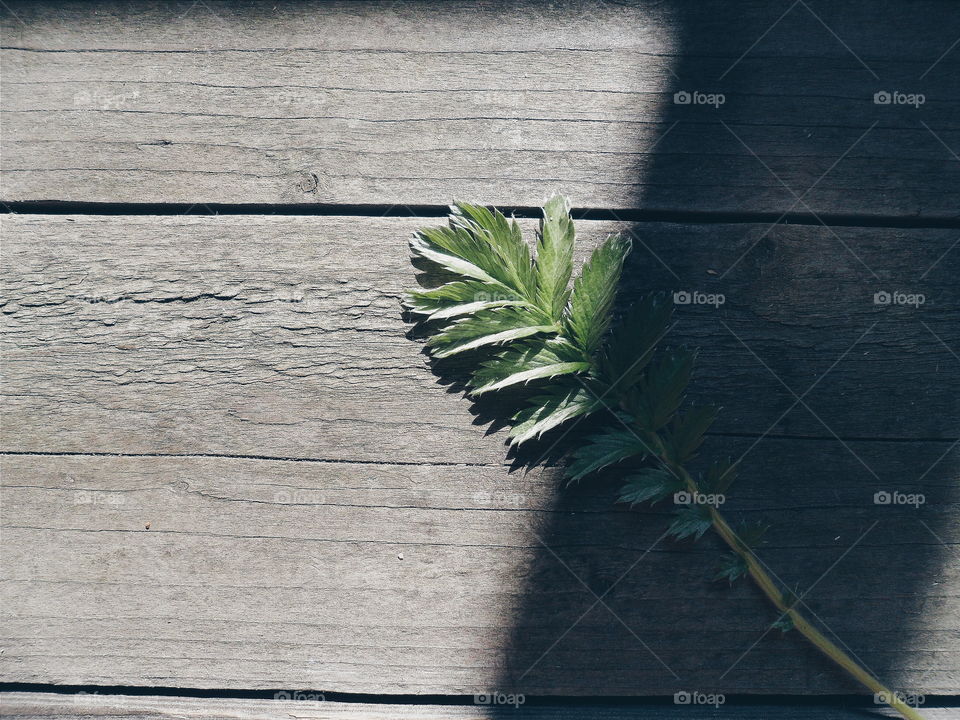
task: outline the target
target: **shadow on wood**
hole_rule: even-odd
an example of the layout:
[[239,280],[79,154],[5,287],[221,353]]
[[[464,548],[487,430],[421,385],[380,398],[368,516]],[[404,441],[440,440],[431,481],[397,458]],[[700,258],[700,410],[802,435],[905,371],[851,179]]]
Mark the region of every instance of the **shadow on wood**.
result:
[[[758,553],[776,577],[803,599],[803,610],[826,634],[890,687],[920,693],[955,693],[957,679],[944,659],[956,656],[958,597],[931,589],[957,575],[957,523],[960,462],[956,311],[960,253],[950,254],[956,232],[945,231],[920,243],[864,229],[823,227],[812,217],[810,225],[695,226],[680,248],[664,243],[660,224],[636,225],[623,302],[648,289],[725,296],[723,305],[683,304],[667,343],[685,343],[703,348],[690,396],[698,401],[698,378],[739,377],[702,456],[742,457],[743,469],[724,509],[732,519],[769,521],[768,544]],[[602,482],[557,493],[554,508],[533,514],[527,574],[518,580],[524,595],[497,692],[533,695],[616,695],[688,693],[865,693],[797,633],[770,629],[778,615],[748,580],[732,586],[713,580],[723,545],[712,533],[694,546],[663,539],[670,507],[632,511],[613,506],[614,488]],[[856,55],[891,43],[890,33],[926,33],[928,24],[913,18],[907,27],[871,24],[826,7],[797,5],[776,23],[781,8],[771,8],[760,17],[707,16],[693,3],[673,3],[681,55],[672,71],[677,102],[665,104],[657,159],[645,183],[659,194],[671,187],[684,198],[676,204],[709,207],[719,183],[741,190],[747,210],[759,177],[782,176],[782,209],[812,215],[819,199],[883,179],[871,177],[869,155],[893,151],[900,143],[937,142],[903,109],[873,105],[871,95],[884,86]],[[836,128],[818,136],[765,123],[764,116],[744,115],[741,101],[759,86],[828,80],[804,76],[806,39],[823,35],[813,44],[836,57],[837,76],[827,83],[863,97],[821,98],[796,113],[829,113]],[[735,152],[747,145],[756,162],[731,163],[729,178],[701,177],[688,160],[710,150]],[[887,82],[899,82],[922,62],[898,41],[894,55],[904,62],[882,64]],[[838,383],[830,373],[839,362],[858,368],[855,385]],[[882,338],[881,351],[865,354],[859,344],[867,334]],[[764,424],[745,422],[745,408],[766,410]],[[888,128],[890,115],[917,126],[897,133]],[[725,103],[712,106],[695,94],[724,93]],[[576,432],[543,440],[570,447]],[[923,304],[881,294],[925,294]],[[661,207],[670,199],[658,195],[641,203]],[[754,627],[756,642],[744,644],[742,630]],[[830,36],[833,31],[853,44],[852,51]]]

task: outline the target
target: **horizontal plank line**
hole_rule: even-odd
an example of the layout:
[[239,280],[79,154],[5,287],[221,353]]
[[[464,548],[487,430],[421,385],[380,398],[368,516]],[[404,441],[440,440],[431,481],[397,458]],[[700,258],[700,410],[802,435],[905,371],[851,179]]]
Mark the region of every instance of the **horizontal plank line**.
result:
[[0,456],[36,456],[51,457],[68,456],[91,457],[139,457],[162,458],[204,458],[235,459],[261,461],[372,465],[427,466],[486,467],[501,467],[500,464],[462,462],[410,461],[381,461],[347,460],[320,458],[305,458],[280,456],[242,454],[194,453],[132,453],[88,452],[22,451],[0,450]]
[[[59,685],[34,683],[0,682],[0,692],[43,692],[57,694],[70,694],[85,693],[105,696],[116,695],[235,699],[275,699],[276,694],[294,692],[291,688],[249,690],[226,688],[197,688],[162,686]],[[365,694],[299,688],[295,692],[323,694],[327,702],[405,705],[476,705],[473,695]],[[763,706],[814,706],[875,707],[872,697],[861,695],[732,695],[726,695],[726,705]],[[615,696],[597,696],[527,695],[525,705],[604,706],[658,706],[675,704],[672,695],[631,697]],[[960,707],[960,695],[927,695],[925,706]]]
[[[502,467],[510,464],[508,460],[498,464],[491,463],[381,460],[358,460],[280,456],[248,454],[210,453],[154,453],[55,451],[21,451],[0,449],[0,456],[79,457],[113,457],[233,459],[272,462],[287,462],[337,464],[415,466],[460,467]],[[868,442],[897,444],[914,443],[935,443],[950,444],[959,442],[960,438],[900,438],[811,436],[797,435],[780,435],[766,434],[764,439],[779,440],[817,442]],[[707,432],[707,437],[757,439],[760,435],[753,433],[727,433]]]
[[[3,214],[33,214],[144,215],[167,216],[190,215],[271,215],[294,216],[430,217],[445,217],[449,211],[448,206],[433,204],[372,203],[362,204],[314,203],[289,203],[285,204],[257,203],[127,203],[55,201],[0,201]],[[692,224],[729,224],[778,223],[786,224],[918,229],[929,228],[960,229],[960,217],[933,217],[879,216],[848,214],[821,214],[817,216],[807,213],[757,213],[597,208],[573,208],[575,219],[639,222],[668,222]],[[499,207],[500,211],[518,218],[540,218],[541,208],[528,206]]]

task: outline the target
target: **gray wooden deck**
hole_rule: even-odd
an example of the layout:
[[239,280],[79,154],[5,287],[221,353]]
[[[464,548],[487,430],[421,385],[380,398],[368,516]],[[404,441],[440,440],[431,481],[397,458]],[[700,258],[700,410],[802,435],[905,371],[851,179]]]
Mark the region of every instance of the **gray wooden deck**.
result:
[[[682,306],[668,341],[702,348],[691,396],[724,405],[707,451],[744,457],[743,477],[726,506],[735,517],[772,522],[763,562],[798,589],[822,628],[891,686],[927,696],[930,719],[960,716],[946,696],[960,695],[960,112],[960,13],[951,2],[720,2],[223,4],[8,3],[0,9],[2,36],[2,228],[3,376],[0,676],[4,716],[495,717],[513,710],[467,705],[396,705],[398,695],[466,696],[493,690],[536,696],[662,697],[682,690],[772,696],[771,705],[729,703],[719,710],[667,705],[528,705],[513,717],[853,718],[882,712],[837,704],[790,706],[789,697],[857,694],[860,689],[793,635],[768,630],[775,616],[752,586],[711,583],[719,547],[710,538],[692,547],[661,541],[666,512],[613,507],[610,486],[561,491],[550,467],[525,474],[511,468],[491,404],[465,401],[455,375],[436,376],[399,312],[400,292],[414,283],[404,240],[454,197],[528,209],[558,189],[587,211],[577,227],[586,247],[613,231],[635,237],[624,297],[649,289],[724,293],[721,308]],[[261,699],[122,695],[144,688],[362,692],[364,702],[293,703]],[[720,106],[674,103],[675,92],[723,93]],[[921,506],[874,504],[881,492],[923,493]],[[923,305],[877,305],[877,292],[923,294]],[[923,104],[875,104],[874,93],[923,94]],[[95,699],[54,693],[58,685],[101,689]]]

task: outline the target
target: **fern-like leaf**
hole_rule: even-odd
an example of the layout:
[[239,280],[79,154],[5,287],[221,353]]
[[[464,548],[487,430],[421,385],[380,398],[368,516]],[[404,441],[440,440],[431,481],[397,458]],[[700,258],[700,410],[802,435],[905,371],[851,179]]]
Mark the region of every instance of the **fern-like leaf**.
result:
[[729,459],[724,460],[716,460],[711,464],[701,482],[701,486],[705,492],[710,493],[721,494],[725,493],[736,479],[738,470],[738,465],[734,463]]
[[601,372],[610,388],[610,392],[615,395],[636,385],[653,356],[658,342],[667,331],[674,307],[660,296],[652,294],[633,304],[626,314],[615,323],[609,338],[605,343],[600,359]]
[[542,395],[532,398],[529,407],[519,412],[514,418],[514,424],[509,437],[511,444],[517,446],[532,439],[538,438],[546,432],[571,419],[589,414],[603,407],[594,394],[581,386],[566,387],[560,386],[550,389]]
[[465,230],[455,228],[440,227],[422,229],[410,239],[410,247],[414,256],[426,259],[447,271],[461,276],[478,280],[506,292],[514,292],[509,283],[509,278],[498,261],[496,254],[485,240],[475,237]]
[[676,518],[667,531],[678,540],[682,540],[691,537],[698,540],[712,525],[712,517],[708,506],[701,504],[695,504],[681,508],[676,514]]
[[551,339],[544,343],[534,342],[507,349],[494,358],[483,363],[475,373],[469,384],[472,388],[470,394],[475,397],[511,386],[588,370],[590,366],[574,348],[563,340]]
[[[774,626],[786,631],[793,628],[799,602],[787,589],[778,596],[775,582],[757,561],[752,549],[761,542],[766,527],[755,522],[732,529],[715,506],[701,502],[701,496],[722,496],[735,478],[737,467],[728,460],[715,462],[696,480],[685,466],[695,456],[717,412],[709,407],[680,410],[696,356],[687,350],[659,351],[656,345],[669,329],[672,304],[651,296],[634,305],[610,330],[616,290],[631,243],[613,236],[596,248],[569,290],[575,237],[569,203],[560,196],[547,201],[537,240],[537,258],[533,258],[517,224],[495,210],[464,203],[454,205],[448,226],[419,231],[409,243],[415,257],[433,264],[455,277],[440,287],[409,292],[404,300],[409,311],[431,322],[428,347],[436,358],[483,348],[496,352],[473,373],[470,394],[478,396],[536,382],[539,390],[513,419],[508,441],[517,447],[569,422],[613,406],[616,414],[574,452],[566,474],[575,481],[611,466],[650,459],[660,463],[655,467],[639,467],[627,476],[618,500],[631,505],[660,501],[681,490],[692,502],[677,508],[668,533],[677,539],[698,538],[714,525],[732,552],[724,557],[716,578],[731,581],[749,573],[782,614]],[[848,670],[858,663],[799,621],[796,627],[830,657]],[[891,703],[907,717],[920,718],[898,703]]]
[[536,265],[537,283],[537,303],[554,321],[561,321],[569,294],[568,284],[572,273],[575,236],[574,226],[570,214],[569,202],[563,196],[557,195],[550,199],[543,208],[544,217],[541,221],[538,236]]
[[729,552],[722,555],[720,566],[717,573],[714,577],[715,580],[721,580],[726,579],[731,585],[734,581],[747,574],[748,568],[746,561],[741,555],[733,552]]
[[715,420],[717,412],[717,408],[713,406],[700,406],[682,414],[676,414],[665,437],[665,443],[668,459],[678,465],[686,465],[695,455],[696,451],[703,442],[705,432]]
[[594,250],[588,262],[584,265],[580,277],[575,281],[569,302],[565,326],[572,342],[588,355],[592,355],[598,350],[601,340],[610,324],[612,308],[624,261],[631,248],[630,240],[612,236]]
[[491,292],[489,285],[475,280],[454,281],[429,290],[410,291],[406,295],[406,308],[415,314],[425,315],[427,320],[436,320],[447,319],[476,312],[480,310],[508,306],[523,306],[527,304],[520,296],[505,291]]
[[480,310],[450,326],[442,332],[430,338],[428,344],[434,357],[442,358],[486,346],[499,344],[528,337],[540,333],[547,333],[556,331],[556,325],[544,324],[546,319],[539,315],[518,308],[508,307],[491,310]]
[[663,468],[644,468],[635,474],[629,477],[620,492],[618,501],[633,506],[646,502],[656,503],[683,489],[684,485],[683,481],[674,474]]
[[577,481],[589,474],[629,458],[636,457],[641,460],[649,450],[647,443],[639,437],[637,433],[622,425],[618,424],[606,428],[592,435],[578,448],[572,453],[574,461],[566,471],[571,482]]
[[637,387],[628,392],[628,404],[631,412],[643,428],[652,432],[657,432],[666,425],[678,410],[691,375],[695,354],[684,350],[678,350],[650,364]]
[[466,203],[457,203],[452,207],[451,224],[453,228],[464,230],[472,236],[479,239],[485,239],[491,249],[501,261],[500,266],[505,275],[504,281],[527,299],[533,300],[536,292],[536,281],[528,246],[523,240],[517,221],[509,222],[502,213]]

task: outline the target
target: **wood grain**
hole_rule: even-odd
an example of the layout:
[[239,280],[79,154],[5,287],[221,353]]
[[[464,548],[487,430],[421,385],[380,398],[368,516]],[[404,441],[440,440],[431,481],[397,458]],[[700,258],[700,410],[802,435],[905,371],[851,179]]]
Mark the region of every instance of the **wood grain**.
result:
[[[752,588],[711,583],[719,548],[708,543],[693,550],[658,543],[666,512],[612,510],[613,488],[601,485],[559,494],[552,471],[510,475],[500,440],[449,383],[453,369],[435,376],[399,314],[398,295],[414,281],[403,237],[429,220],[415,218],[6,216],[4,231],[3,624],[0,678],[18,682],[249,688],[301,687],[371,693],[471,693],[507,687],[533,694],[596,695],[670,694],[685,687],[747,693],[831,693],[857,690],[795,636],[762,635],[774,618]],[[872,229],[745,225],[586,223],[578,224],[586,248],[609,232],[630,232],[638,244],[627,271],[626,299],[645,287],[726,293],[721,308],[683,306],[672,338],[705,348],[696,390],[729,405],[707,452],[744,455],[744,480],[729,508],[740,517],[775,521],[765,561],[801,588],[817,584],[809,603],[826,626],[890,683],[928,693],[953,692],[958,685],[957,414],[954,238],[950,231]],[[874,306],[874,282],[861,260],[891,289],[924,291],[930,299],[920,308]],[[764,364],[800,394],[829,369],[805,400],[815,412],[791,412],[759,443],[757,439],[794,400]],[[874,506],[879,491],[925,494],[922,508]],[[601,606],[589,606],[627,572]],[[648,550],[640,572],[627,570]]]
[[[463,705],[413,705],[301,700],[222,699],[161,696],[97,695],[72,695],[13,692],[0,694],[0,705],[5,717],[28,718],[112,718],[116,717],[165,718],[201,717],[212,719],[229,718],[233,720],[287,720],[291,717],[346,720],[482,720],[501,714],[528,720],[563,718],[584,718],[588,720],[670,718],[689,720],[704,720],[715,718],[735,718],[739,720],[762,720],[774,716],[783,720],[860,720],[865,716],[863,709],[825,706],[799,707],[782,704],[748,705],[724,705],[717,709],[703,709],[687,706],[602,705],[598,706],[524,705],[521,709]],[[924,716],[932,720],[945,720],[956,717],[956,708],[923,706]],[[895,717],[891,712],[871,707],[869,717]]]
[[[431,368],[398,308],[401,289],[415,285],[404,239],[412,229],[438,220],[277,217],[74,217],[6,216],[4,256],[5,450],[27,451],[243,455],[362,461],[498,464],[504,459],[501,441],[486,436],[491,415],[503,414],[501,400],[474,407],[456,388],[457,366]],[[581,222],[582,252],[608,232],[630,232],[638,239],[627,270],[626,302],[641,288],[724,293],[725,305],[680,306],[666,343],[695,345],[703,350],[691,396],[723,405],[716,432],[833,438],[954,439],[960,436],[959,329],[952,319],[957,303],[955,233],[945,230],[826,229],[802,226],[688,225]],[[872,298],[878,289],[926,293],[923,306],[877,306]],[[708,272],[722,272],[746,251],[743,261],[722,280]],[[844,245],[877,270],[877,282]]]
[[[634,3],[470,3],[290,3],[273,6],[209,1],[191,4],[13,3],[3,22],[3,200],[187,203],[308,203],[445,204],[454,196],[514,206],[535,206],[557,188],[570,195],[577,207],[702,212],[833,214],[911,219],[958,219],[960,98],[955,82],[960,56],[947,52],[960,32],[960,19],[949,1],[878,5],[870,1],[795,4],[789,11],[762,1]],[[923,105],[876,105],[872,97],[880,91],[924,94]],[[723,93],[721,106],[675,104],[675,92]]]
[[[510,476],[503,467],[298,462],[223,458],[6,455],[2,457],[4,557],[1,679],[36,683],[253,688],[310,688],[351,692],[460,694],[496,689],[533,694],[602,695],[670,694],[684,688],[733,693],[840,693],[858,690],[795,634],[765,633],[775,617],[755,588],[711,582],[721,549],[711,536],[693,548],[661,540],[668,508],[635,512],[612,506],[614,487],[603,484],[560,493],[552,471]],[[854,452],[885,469],[878,484],[835,442],[767,440],[744,458],[744,478],[725,505],[732,518],[773,523],[762,560],[793,586],[811,591],[805,600],[826,628],[890,684],[928,694],[953,692],[960,678],[957,452],[944,459],[919,482],[914,477],[944,454],[940,443],[853,443]],[[925,494],[923,507],[874,505],[873,494],[883,489]],[[709,452],[744,452],[749,440],[712,439]]]

